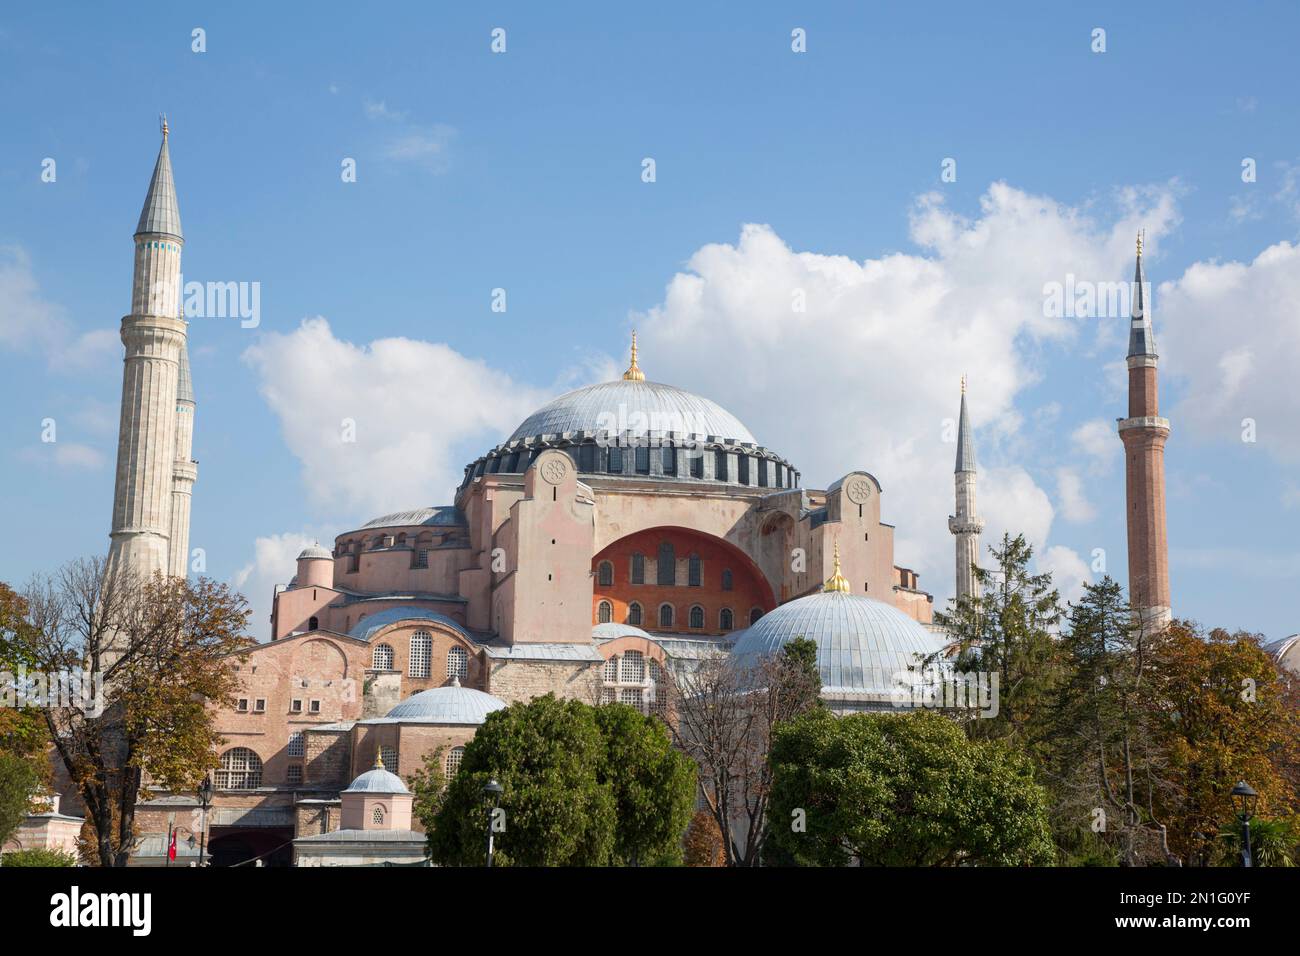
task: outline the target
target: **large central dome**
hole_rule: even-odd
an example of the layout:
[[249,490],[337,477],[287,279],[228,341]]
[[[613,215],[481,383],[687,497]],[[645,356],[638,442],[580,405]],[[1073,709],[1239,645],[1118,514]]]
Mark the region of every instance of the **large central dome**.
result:
[[733,415],[712,401],[675,386],[647,381],[637,362],[637,346],[634,332],[630,366],[621,379],[580,388],[556,398],[527,417],[506,441],[467,466],[462,488],[482,476],[501,474],[521,474],[546,450],[559,448],[571,456],[580,474],[602,478],[667,479],[676,482],[710,482],[758,488],[791,489],[798,487],[798,472],[788,461],[759,444],[751,432]]
[[671,434],[703,440],[712,439],[757,445],[756,439],[738,419],[713,401],[671,385],[642,381],[620,380],[592,385],[569,392],[551,401],[533,413],[513,432],[508,440],[576,433],[628,435],[639,437],[657,437]]

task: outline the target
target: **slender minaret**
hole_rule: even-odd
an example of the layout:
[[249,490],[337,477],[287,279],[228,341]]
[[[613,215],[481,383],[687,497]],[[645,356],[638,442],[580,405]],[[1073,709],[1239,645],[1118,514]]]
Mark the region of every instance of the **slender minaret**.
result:
[[1137,237],[1135,278],[1132,299],[1130,336],[1127,358],[1129,385],[1128,417],[1117,421],[1125,452],[1127,533],[1130,601],[1145,622],[1159,628],[1170,620],[1170,596],[1165,509],[1164,447],[1171,428],[1168,420],[1158,416],[1157,359],[1142,259],[1142,234]]
[[191,458],[194,421],[195,401],[192,387],[187,344],[183,341],[180,352],[176,410],[176,436],[172,491],[169,548],[170,552],[169,573],[175,577],[186,577],[188,572],[189,534],[192,488],[197,478],[197,462]]
[[169,546],[178,443],[176,427],[180,363],[186,337],[185,321],[179,317],[179,279],[183,238],[168,149],[168,126],[162,119],[162,142],[134,239],[134,270],[131,313],[123,318],[120,332],[125,351],[109,567],[146,575],[170,571]]
[[976,471],[972,437],[966,402],[966,381],[963,375],[961,387],[961,399],[954,478],[955,482],[955,514],[948,519],[950,532],[955,536],[956,582],[956,599],[979,597],[979,586],[972,569],[979,559],[979,538],[985,523],[976,513]]

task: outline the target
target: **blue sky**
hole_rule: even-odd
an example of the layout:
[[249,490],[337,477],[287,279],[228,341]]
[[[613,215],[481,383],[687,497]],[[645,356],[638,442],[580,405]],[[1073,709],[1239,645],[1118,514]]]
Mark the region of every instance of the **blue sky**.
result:
[[[796,462],[813,488],[864,467],[885,485],[884,516],[899,525],[897,563],[916,567],[940,603],[951,593],[951,446],[942,445],[943,417],[956,415],[957,376],[968,371],[989,526],[1025,527],[1062,581],[1075,588],[1102,548],[1108,571],[1124,581],[1123,482],[1112,420],[1122,414],[1123,319],[1051,323],[1041,316],[1042,286],[1069,271],[1094,282],[1129,278],[1135,227],[1146,226],[1169,442],[1169,524],[1175,613],[1278,637],[1300,630],[1300,432],[1293,376],[1300,349],[1296,304],[1300,105],[1290,44],[1300,23],[1290,4],[1248,4],[1187,14],[1185,4],[1001,5],[997,14],[977,5],[729,4],[439,6],[320,4],[301,14],[244,4],[125,17],[95,6],[9,8],[0,19],[0,80],[9,95],[0,137],[0,334],[0,361],[10,413],[3,418],[4,581],[107,547],[121,365],[115,327],[129,306],[132,233],[158,146],[157,113],[167,111],[186,243],[185,278],[261,283],[260,326],[199,317],[191,325],[199,469],[191,534],[214,576],[240,582],[262,615],[300,540],[344,531],[385,510],[448,502],[461,468],[552,393],[616,373],[636,323],[649,377],[698,390],[735,412],[761,440]],[[362,423],[358,445],[343,449],[327,437],[337,417],[353,411]],[[812,288],[809,313],[789,316],[790,288]],[[44,418],[59,423],[55,446],[39,441]],[[807,30],[807,53],[791,52],[791,29]],[[358,182],[341,182],[343,158],[356,159]],[[506,29],[506,53],[489,50],[494,27]],[[957,159],[957,181],[940,181],[943,159]],[[57,160],[57,182],[40,181],[44,158]],[[490,310],[494,288],[507,290],[507,312]],[[191,52],[193,28],[206,30],[206,53]],[[641,182],[643,158],[655,159],[656,182]],[[1243,418],[1257,422],[1257,441],[1241,441]],[[1106,29],[1106,52],[1091,52],[1095,27]],[[1256,160],[1257,182],[1242,183],[1245,157]]]

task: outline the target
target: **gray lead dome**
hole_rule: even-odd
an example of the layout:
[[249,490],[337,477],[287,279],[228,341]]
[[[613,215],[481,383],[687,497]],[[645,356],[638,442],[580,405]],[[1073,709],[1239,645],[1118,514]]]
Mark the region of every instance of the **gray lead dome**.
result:
[[671,385],[641,381],[619,380],[585,387],[560,396],[533,413],[515,430],[507,441],[577,432],[621,434],[629,432],[634,436],[657,437],[671,433],[699,439],[715,438],[738,443],[758,444],[756,439],[738,419],[712,401]]

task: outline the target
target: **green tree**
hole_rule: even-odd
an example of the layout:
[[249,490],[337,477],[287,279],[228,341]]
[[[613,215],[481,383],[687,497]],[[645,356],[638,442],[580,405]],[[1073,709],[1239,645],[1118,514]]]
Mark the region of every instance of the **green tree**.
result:
[[1109,577],[1086,587],[1080,601],[1070,607],[1068,626],[1058,642],[1062,674],[1041,727],[1038,747],[1053,794],[1055,835],[1065,858],[1096,856],[1098,842],[1108,845],[1124,865],[1172,862],[1166,827],[1156,807],[1161,796],[1170,794],[1177,786],[1167,773],[1167,761],[1156,741],[1152,722],[1159,705],[1153,700],[1153,644],[1158,637],[1135,618],[1120,585]]
[[948,629],[953,637],[956,668],[961,671],[989,671],[998,678],[998,713],[994,718],[968,719],[966,729],[975,738],[1009,738],[1025,746],[1037,736],[1036,721],[1044,716],[1057,675],[1054,632],[1062,617],[1059,594],[1052,586],[1050,573],[1033,574],[1028,571],[1034,551],[1021,534],[1013,538],[1005,534],[1000,544],[989,547],[995,565],[991,568],[974,567],[974,577],[979,586],[979,596],[967,596],[953,602],[949,611],[935,614],[936,622]]
[[624,704],[611,703],[595,708],[594,717],[605,741],[605,755],[599,776],[602,784],[610,789],[615,801],[614,861],[625,865],[681,863],[682,838],[691,818],[696,788],[695,764],[674,748],[664,723]]
[[32,809],[32,799],[40,789],[41,778],[31,760],[0,751],[0,847],[4,844],[17,829]]
[[35,579],[24,594],[30,626],[16,635],[16,654],[46,674],[77,673],[102,680],[102,692],[81,699],[47,700],[39,710],[55,753],[84,804],[93,842],[84,855],[104,866],[127,866],[135,841],[135,808],[140,797],[148,798],[145,777],[172,791],[192,790],[216,761],[221,738],[214,727],[212,704],[228,703],[237,681],[232,654],[247,644],[242,635],[249,611],[243,597],[206,577],[193,581],[156,575],[147,581],[125,572],[110,573],[102,557],[70,562],[53,576]]
[[819,707],[777,728],[772,745],[771,843],[784,855],[798,864],[837,866],[856,861],[868,866],[1045,865],[1053,860],[1045,791],[1035,783],[1028,759],[998,742],[970,741],[956,723],[934,712],[853,714],[839,719]]
[[59,850],[47,849],[31,849],[6,853],[0,859],[0,866],[9,867],[71,867],[77,865],[77,859],[73,855]]
[[[1300,836],[1297,832],[1294,818],[1261,819],[1257,818],[1250,821],[1252,865],[1258,867],[1294,867],[1297,851],[1300,847]],[[1241,866],[1243,862],[1242,852],[1244,848],[1242,823],[1236,817],[1223,825],[1219,835],[1219,866]]]
[[413,814],[428,834],[432,830],[446,795],[447,779],[444,769],[444,761],[445,747],[438,747],[435,751],[425,756],[422,767],[409,778],[408,784],[414,796],[413,803]]

